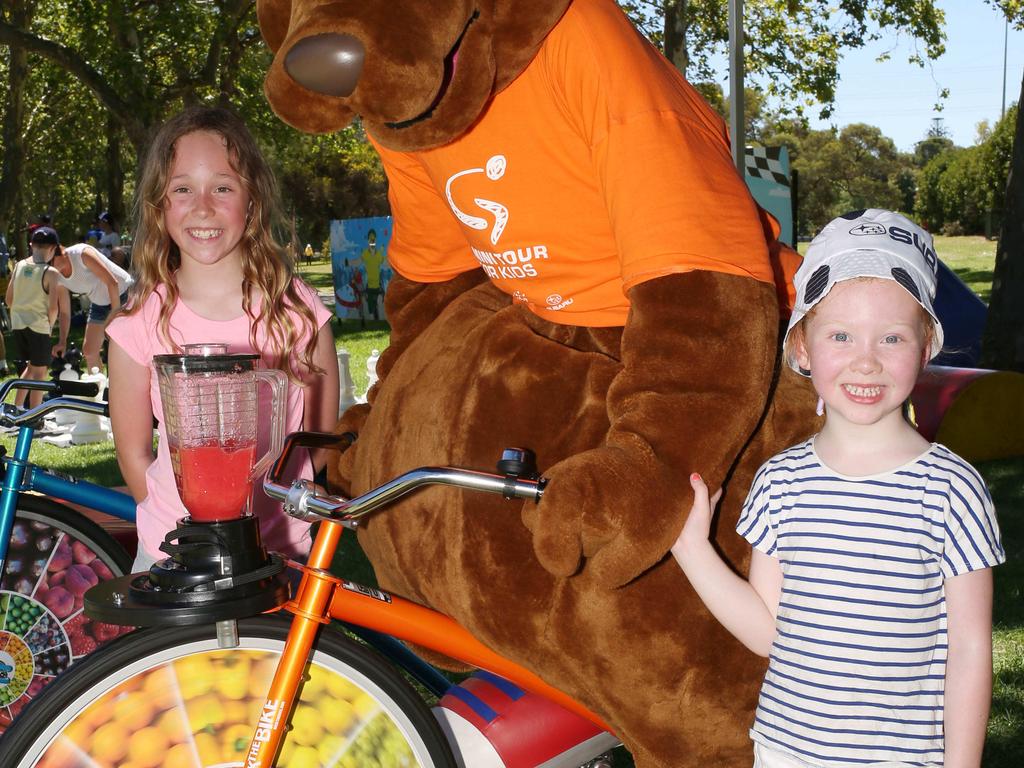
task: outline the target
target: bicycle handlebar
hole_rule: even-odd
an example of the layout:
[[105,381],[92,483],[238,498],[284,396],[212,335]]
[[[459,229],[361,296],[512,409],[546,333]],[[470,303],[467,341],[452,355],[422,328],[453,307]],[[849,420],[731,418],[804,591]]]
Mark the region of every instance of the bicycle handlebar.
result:
[[295,447],[338,448],[342,442],[352,443],[356,437],[350,433],[339,435],[324,433],[296,432],[288,436],[281,454],[268,473],[264,483],[264,490],[267,495],[283,502],[285,511],[290,515],[307,521],[320,520],[342,523],[355,528],[358,520],[413,490],[428,485],[447,485],[473,490],[501,494],[508,499],[517,498],[537,501],[541,499],[546,480],[542,478],[522,477],[515,473],[497,474],[452,467],[423,467],[409,471],[354,499],[346,499],[330,495],[318,495],[312,482],[305,480],[296,480],[289,486],[281,484],[280,477]]
[[[0,385],[0,402],[4,401],[12,389],[27,389],[47,392],[57,395],[31,409],[25,410],[12,404],[4,403],[0,409],[0,424],[7,426],[20,426],[33,423],[52,411],[67,409],[104,416],[108,416],[108,403],[78,399],[80,397],[95,397],[99,392],[98,383],[62,380],[56,381],[47,381],[20,379],[11,379]],[[69,394],[74,397],[64,397]]]

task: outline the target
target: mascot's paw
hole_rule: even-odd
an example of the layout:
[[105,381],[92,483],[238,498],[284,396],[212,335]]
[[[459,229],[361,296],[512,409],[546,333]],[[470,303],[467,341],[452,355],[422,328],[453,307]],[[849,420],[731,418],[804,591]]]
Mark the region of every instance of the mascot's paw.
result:
[[[358,440],[340,454],[337,461],[329,462],[328,469],[328,482],[331,490],[336,493],[340,493],[347,497],[351,497],[351,483],[358,444]],[[369,414],[370,408],[369,404],[357,404],[346,409],[334,431],[338,435],[350,432],[358,435]]]
[[647,450],[603,447],[572,456],[544,473],[548,481],[541,504],[528,503],[523,510],[524,523],[532,532],[535,553],[543,567],[555,576],[567,577],[579,572],[582,558],[584,571],[605,588],[614,588],[626,584],[660,561],[669,550],[682,524],[692,493],[684,475],[682,481]]

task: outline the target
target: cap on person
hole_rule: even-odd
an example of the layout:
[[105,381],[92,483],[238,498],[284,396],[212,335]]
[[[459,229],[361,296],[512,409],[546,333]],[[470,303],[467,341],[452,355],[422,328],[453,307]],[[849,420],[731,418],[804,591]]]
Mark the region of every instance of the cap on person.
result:
[[109,212],[105,211],[99,215],[98,220],[106,223],[113,226],[114,222],[113,216]]
[[42,245],[60,245],[59,236],[54,228],[47,226],[39,226],[33,232],[30,238],[30,243]]
[[[796,304],[790,319],[785,341],[789,339],[790,332],[837,283],[856,278],[872,278],[893,280],[903,287],[928,313],[934,326],[931,342],[929,360],[941,352],[943,343],[943,329],[933,307],[937,283],[938,260],[931,235],[922,228],[900,214],[882,209],[868,209],[849,212],[829,222],[808,246],[807,253],[795,276]],[[790,359],[791,367],[804,374],[794,360]]]

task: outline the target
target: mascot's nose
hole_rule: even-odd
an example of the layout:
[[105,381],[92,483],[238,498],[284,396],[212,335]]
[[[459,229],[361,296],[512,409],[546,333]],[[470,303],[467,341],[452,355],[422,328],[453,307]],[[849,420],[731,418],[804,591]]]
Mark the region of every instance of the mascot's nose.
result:
[[290,49],[285,58],[284,68],[295,81],[312,91],[336,97],[347,97],[354,91],[358,83],[365,57],[365,48],[358,38],[351,35],[330,33],[312,36],[299,41]]

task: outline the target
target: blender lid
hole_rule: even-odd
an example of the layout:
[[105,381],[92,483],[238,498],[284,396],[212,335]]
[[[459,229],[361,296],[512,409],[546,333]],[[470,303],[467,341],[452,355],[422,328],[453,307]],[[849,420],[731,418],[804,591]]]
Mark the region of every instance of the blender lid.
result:
[[154,355],[153,360],[154,365],[165,370],[173,370],[185,373],[196,373],[215,372],[222,373],[239,372],[253,370],[261,355],[254,353],[238,353],[234,354],[200,355],[170,354]]

